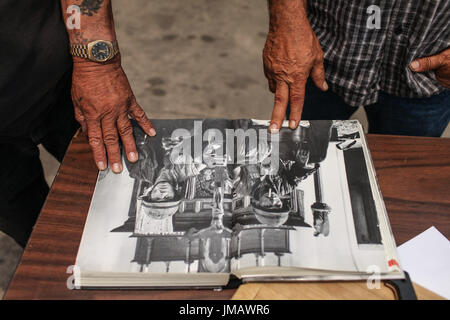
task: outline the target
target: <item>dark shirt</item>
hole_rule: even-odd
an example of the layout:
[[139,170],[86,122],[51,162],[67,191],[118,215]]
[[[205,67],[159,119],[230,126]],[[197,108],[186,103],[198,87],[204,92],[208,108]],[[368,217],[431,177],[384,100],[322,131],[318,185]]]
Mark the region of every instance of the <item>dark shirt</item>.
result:
[[61,84],[62,78],[71,80],[67,75],[71,68],[72,63],[69,51],[69,42],[63,19],[60,0],[0,0],[0,138],[24,136],[30,134],[48,112],[58,101],[59,89],[68,87]]

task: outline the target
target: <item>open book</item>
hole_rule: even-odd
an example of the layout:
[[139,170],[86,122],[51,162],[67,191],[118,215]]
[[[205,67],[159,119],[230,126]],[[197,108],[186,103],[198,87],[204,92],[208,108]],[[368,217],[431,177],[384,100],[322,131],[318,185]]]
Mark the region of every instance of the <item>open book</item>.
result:
[[244,282],[263,281],[359,280],[374,277],[381,279],[402,279],[404,275],[399,264],[395,244],[363,131],[358,121],[302,121],[298,129],[292,130],[286,126],[277,134],[268,133],[269,122],[257,120],[192,119],[188,120],[153,120],[158,136],[149,138],[137,125],[133,124],[139,159],[135,164],[124,159],[124,171],[118,175],[106,170],[99,175],[76,261],[75,286],[79,288],[190,287],[224,287],[232,276]]

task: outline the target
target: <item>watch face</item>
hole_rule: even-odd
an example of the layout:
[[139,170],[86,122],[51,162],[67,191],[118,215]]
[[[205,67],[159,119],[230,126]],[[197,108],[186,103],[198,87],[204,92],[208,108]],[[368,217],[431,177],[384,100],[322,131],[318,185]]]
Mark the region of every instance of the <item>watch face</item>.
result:
[[100,41],[92,46],[92,57],[98,61],[104,61],[108,59],[110,55],[110,49],[107,43]]

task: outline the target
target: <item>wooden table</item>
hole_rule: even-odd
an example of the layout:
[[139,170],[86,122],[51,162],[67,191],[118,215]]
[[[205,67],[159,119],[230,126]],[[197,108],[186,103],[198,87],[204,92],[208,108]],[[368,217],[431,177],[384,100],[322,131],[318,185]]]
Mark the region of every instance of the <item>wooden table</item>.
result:
[[[74,264],[95,184],[97,171],[91,157],[89,146],[85,136],[81,135],[73,140],[38,221],[20,264],[6,294],[6,299],[230,299],[236,290],[224,290],[220,292],[209,290],[179,290],[173,291],[161,290],[125,291],[68,290],[66,286],[67,274],[67,267]],[[448,238],[450,238],[450,139],[426,138],[369,135],[368,140],[374,163],[394,234],[398,245],[410,239],[434,225]]]

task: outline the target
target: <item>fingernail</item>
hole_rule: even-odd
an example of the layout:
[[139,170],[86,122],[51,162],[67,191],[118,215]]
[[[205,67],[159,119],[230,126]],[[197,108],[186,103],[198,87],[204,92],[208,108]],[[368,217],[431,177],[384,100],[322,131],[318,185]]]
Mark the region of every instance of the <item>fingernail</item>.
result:
[[151,128],[150,131],[150,135],[152,136],[156,136],[156,130],[153,128]]
[[270,127],[270,132],[273,133],[277,133],[279,130],[277,124],[271,124]]
[[129,155],[128,159],[132,162],[136,162],[138,159],[138,155],[134,152],[130,152]]
[[420,65],[417,61],[413,61],[410,66],[411,66],[411,68],[415,70],[419,68],[420,66]]
[[292,129],[296,129],[297,128],[297,124],[296,121],[292,120],[290,122],[290,128]]
[[105,163],[101,161],[99,162],[97,162],[97,166],[100,171],[102,171],[106,169]]
[[115,163],[114,165],[113,163],[112,170],[115,173],[120,173],[122,171],[121,166],[119,163]]
[[324,82],[323,85],[323,90],[325,90],[325,91],[329,89],[327,82]]

